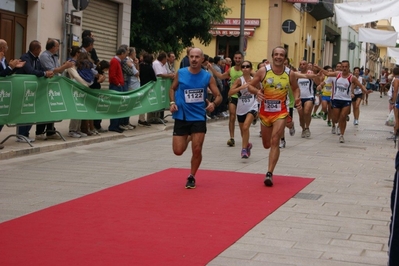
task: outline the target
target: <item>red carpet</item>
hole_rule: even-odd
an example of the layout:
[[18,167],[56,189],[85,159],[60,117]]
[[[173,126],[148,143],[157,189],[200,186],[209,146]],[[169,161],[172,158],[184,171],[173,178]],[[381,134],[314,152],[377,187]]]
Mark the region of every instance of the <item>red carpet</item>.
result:
[[183,188],[189,171],[185,169],[168,169],[61,204],[12,220],[0,224],[0,265],[160,265],[204,265],[230,246],[252,228],[311,182],[314,179],[282,176],[275,176],[274,187],[270,188],[263,185],[263,174],[255,174],[220,171],[200,170],[197,174],[197,189],[189,190]]

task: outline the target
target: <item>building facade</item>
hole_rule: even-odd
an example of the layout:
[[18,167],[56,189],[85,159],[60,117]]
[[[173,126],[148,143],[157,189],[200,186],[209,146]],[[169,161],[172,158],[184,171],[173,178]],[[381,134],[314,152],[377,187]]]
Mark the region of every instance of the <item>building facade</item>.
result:
[[11,1],[0,1],[0,38],[5,39],[9,47],[6,58],[18,58],[27,51],[27,47],[32,40],[37,40],[41,42],[43,51],[48,38],[53,38],[59,40],[61,44],[60,49],[60,57],[63,62],[67,57],[67,48],[74,44],[80,45],[82,30],[88,29],[92,30],[95,36],[95,46],[100,59],[110,60],[115,53],[118,46],[123,43],[129,44],[130,34],[131,4],[131,0],[92,0],[88,1],[81,0],[82,7],[86,2],[86,9],[78,11],[75,6],[78,1],[66,0],[15,0]]
[[[314,4],[306,3],[297,3],[302,1],[278,0],[252,0],[245,3],[244,46],[245,59],[252,61],[255,65],[263,59],[270,59],[272,49],[277,46],[284,46],[288,51],[288,56],[292,64],[297,67],[302,59],[320,64],[323,59],[323,49],[322,35],[324,31],[321,20],[332,16],[333,1],[328,0]],[[198,41],[194,40],[194,45],[203,49],[205,53],[211,56],[215,56],[232,57],[235,51],[239,51],[241,0],[226,0],[226,6],[231,8],[232,12],[228,15],[223,23],[213,25],[211,32],[214,37],[210,44],[206,46],[201,45]]]

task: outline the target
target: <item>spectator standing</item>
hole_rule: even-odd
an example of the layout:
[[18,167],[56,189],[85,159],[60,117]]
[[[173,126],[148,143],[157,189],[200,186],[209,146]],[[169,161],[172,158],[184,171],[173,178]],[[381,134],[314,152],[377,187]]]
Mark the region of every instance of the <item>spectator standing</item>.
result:
[[175,58],[176,58],[174,53],[172,52],[168,52],[167,54],[167,58],[166,67],[168,74],[173,73],[177,72],[175,70],[174,64],[175,62]]
[[[100,77],[95,69],[95,64],[91,57],[90,53],[94,50],[94,39],[90,37],[84,37],[82,41],[81,52],[78,58],[77,65],[77,70],[79,73],[79,75],[89,83],[89,87],[92,88],[92,86],[101,88],[101,84],[95,84],[96,78],[101,79],[99,78],[105,79],[104,77]],[[94,124],[94,120],[81,120],[81,131],[88,135],[93,135],[90,129]],[[98,131],[93,131],[93,133],[97,134],[101,133]],[[91,65],[91,69],[88,68],[89,65]]]
[[[160,52],[157,58],[158,59],[154,61],[152,65],[156,76],[159,77],[167,79],[168,78],[170,79],[174,79],[175,74],[173,73],[168,73],[167,66],[166,68],[167,58],[167,54],[164,52]],[[159,118],[163,120],[164,123],[168,122],[168,121],[164,119],[164,112],[163,110],[159,112]]]
[[[8,49],[8,47],[7,43],[4,39],[0,39],[0,77],[4,77],[10,75],[12,75],[17,69],[18,68],[22,68],[25,63],[18,59],[10,60],[10,62],[7,62],[5,55]],[[0,144],[0,149],[4,148],[4,144]],[[2,130],[3,126],[4,125],[0,125],[0,131]]]
[[[95,89],[101,89],[101,83],[105,81],[105,78],[104,73],[99,73],[99,75],[95,77],[94,81],[92,85],[90,85],[90,88]],[[91,49],[89,53],[91,58],[95,65],[97,65],[100,63],[100,59],[99,59],[95,49],[94,47],[94,43],[93,42],[93,47],[91,47]],[[103,120],[99,119],[101,120],[93,120],[93,123],[96,130],[100,133],[104,133],[109,131],[101,127],[101,121]],[[82,33],[82,40],[83,40],[87,37],[91,38],[94,42],[95,39],[94,37],[94,33],[90,30],[84,30]]]
[[[139,66],[140,87],[141,86],[143,86],[148,83],[152,81],[157,81],[157,79],[154,70],[152,66],[153,61],[153,57],[151,54],[145,53],[143,55],[143,59]],[[150,127],[152,125],[145,120],[145,116],[144,114],[140,114],[138,124],[140,126]],[[147,117],[148,119],[148,114]]]
[[[29,49],[26,53],[21,56],[20,60],[26,62],[23,67],[18,69],[16,72],[18,74],[23,74],[34,75],[38,77],[43,77],[50,78],[54,75],[53,71],[49,70],[45,71],[40,62],[39,56],[41,52],[41,43],[36,40],[30,42]],[[18,126],[17,130],[18,134],[23,136],[27,139],[17,138],[17,142],[33,142],[36,140],[33,138],[29,138],[29,132],[32,126],[33,125],[27,125],[23,126]]]
[[[126,50],[120,47],[117,51],[115,56],[110,60],[109,75],[109,89],[121,92],[124,91],[124,79],[122,69],[122,61],[126,58],[127,54]],[[110,119],[110,124],[108,130],[120,133],[123,133],[124,129],[125,128],[121,126],[123,122],[123,118],[116,118],[114,119]]]
[[[132,62],[133,66],[132,65],[134,75],[132,76],[131,77],[129,90],[135,90],[141,87],[140,79],[140,75],[141,70],[138,64],[138,61],[136,57],[136,50],[134,47],[130,47],[129,50],[129,54],[127,58]],[[141,126],[149,127],[152,125],[147,122],[145,118],[145,114],[139,114],[138,125]],[[150,68],[153,73],[152,65]],[[152,59],[151,62],[152,64]]]
[[[74,63],[73,67],[67,69],[67,76],[71,79],[79,83],[84,86],[89,87],[89,83],[84,80],[79,74],[76,68],[76,63],[78,59],[78,57],[80,53],[80,48],[77,46],[72,46],[70,53],[70,61]],[[81,120],[75,119],[71,119],[70,122],[69,127],[69,131],[68,136],[74,138],[88,137],[86,133],[81,132]]]
[[[57,40],[53,39],[49,39],[46,44],[46,49],[39,57],[42,66],[44,70],[49,70],[54,72],[52,73],[59,75],[67,69],[73,66],[73,62],[69,61],[66,62],[61,66],[58,59],[58,54],[60,44]],[[55,132],[54,123],[49,123],[45,124],[36,124],[36,139],[46,140],[47,139],[61,139]]]
[[192,48],[193,47],[188,47],[186,50],[186,55],[182,60],[180,64],[180,68],[188,67],[190,64],[189,59],[188,55],[189,56],[190,51]]
[[[129,53],[129,46],[124,44],[119,47],[121,49],[125,49],[126,51],[126,57],[122,62],[122,69],[124,80],[124,91],[128,91],[130,86],[131,86],[131,77],[138,74],[138,72],[136,69],[136,74],[133,70],[133,63],[131,59],[130,61],[128,57]],[[131,124],[130,123],[130,117],[124,117],[126,118],[121,118],[121,123],[120,127],[124,129],[125,130],[132,130],[136,128],[136,126]]]

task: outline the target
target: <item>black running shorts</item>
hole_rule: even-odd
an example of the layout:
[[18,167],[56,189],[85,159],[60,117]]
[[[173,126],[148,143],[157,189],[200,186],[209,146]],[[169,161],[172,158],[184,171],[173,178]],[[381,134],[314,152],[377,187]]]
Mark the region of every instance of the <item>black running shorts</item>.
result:
[[175,119],[174,126],[173,135],[176,136],[181,136],[190,135],[193,133],[206,133],[207,129],[206,125],[206,121],[188,121]]

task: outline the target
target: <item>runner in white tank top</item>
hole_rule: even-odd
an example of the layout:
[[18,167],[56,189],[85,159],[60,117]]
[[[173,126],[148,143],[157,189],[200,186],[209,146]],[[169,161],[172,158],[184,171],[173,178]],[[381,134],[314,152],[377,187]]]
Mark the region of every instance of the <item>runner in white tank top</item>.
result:
[[249,141],[249,137],[250,135],[249,130],[250,126],[257,115],[258,109],[258,103],[253,93],[248,90],[248,84],[252,79],[251,75],[252,67],[252,63],[249,61],[243,61],[241,67],[243,75],[235,81],[229,91],[229,96],[236,94],[238,95],[236,114],[240,129],[242,138],[242,144],[241,157],[245,159],[249,158],[251,154],[252,145]]
[[332,100],[332,119],[336,124],[337,122],[340,129],[339,143],[345,143],[344,136],[347,121],[346,118],[350,111],[351,102],[354,95],[354,88],[353,84],[356,86],[361,87],[363,91],[367,91],[363,84],[361,84],[357,78],[350,74],[349,69],[349,61],[345,60],[342,63],[342,72],[329,72],[315,65],[319,69],[327,76],[332,77],[336,76],[336,80],[333,85]]

